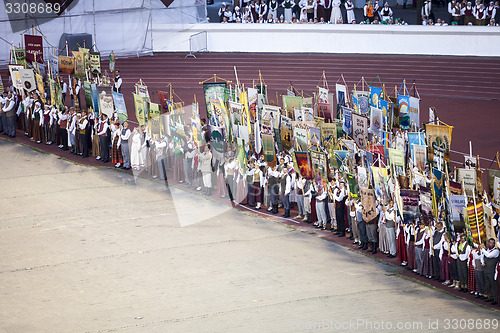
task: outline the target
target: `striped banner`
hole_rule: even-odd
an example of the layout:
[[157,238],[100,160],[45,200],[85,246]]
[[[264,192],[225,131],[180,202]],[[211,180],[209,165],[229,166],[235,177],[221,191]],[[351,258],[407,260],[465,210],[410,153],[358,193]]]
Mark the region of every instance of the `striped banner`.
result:
[[486,230],[484,224],[484,214],[482,202],[478,202],[475,207],[473,202],[467,205],[467,211],[469,224],[474,242],[479,244],[486,239]]

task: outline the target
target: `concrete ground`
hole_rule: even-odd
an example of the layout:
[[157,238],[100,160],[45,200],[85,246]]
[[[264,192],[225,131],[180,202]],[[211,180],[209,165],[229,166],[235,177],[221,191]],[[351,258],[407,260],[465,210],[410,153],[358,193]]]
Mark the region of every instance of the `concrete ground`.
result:
[[397,267],[382,263],[306,232],[227,207],[220,203],[173,188],[166,188],[163,183],[145,180],[116,170],[79,165],[0,139],[0,184],[1,194],[0,237],[0,332],[15,333],[74,332],[285,332],[318,330],[371,332],[376,331],[450,331],[456,324],[455,331],[497,331],[500,313],[400,277]]

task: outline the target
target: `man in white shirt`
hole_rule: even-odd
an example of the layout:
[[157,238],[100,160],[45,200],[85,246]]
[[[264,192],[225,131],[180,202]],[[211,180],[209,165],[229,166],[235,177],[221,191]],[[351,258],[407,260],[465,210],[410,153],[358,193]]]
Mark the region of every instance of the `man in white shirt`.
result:
[[457,265],[460,284],[460,289],[458,290],[463,292],[467,291],[468,273],[468,266],[467,266],[470,253],[470,247],[467,243],[464,234],[460,234],[460,240],[458,246],[458,256]]
[[123,127],[121,130],[121,149],[123,160],[123,169],[126,170],[130,169],[130,157],[129,140],[131,133],[130,129],[128,127],[128,122],[124,120]]
[[496,291],[495,276],[495,272],[499,258],[499,250],[495,246],[495,241],[492,237],[488,241],[488,245],[487,249],[484,245],[481,245],[481,253],[484,259],[484,268],[485,286],[485,290],[488,296],[486,302],[492,302],[492,304],[497,304],[499,300],[496,299]]
[[3,118],[5,114],[6,123],[2,125],[4,125],[4,134],[5,134],[10,137],[15,137],[16,128],[15,125],[15,109],[14,111],[15,102],[14,97],[11,91],[9,91],[7,96],[4,100],[4,105],[2,109],[2,116]]
[[289,198],[291,190],[291,177],[288,172],[288,168],[287,164],[285,164],[281,172],[281,182],[280,180],[281,197],[285,211],[285,213],[281,216],[286,218],[290,217],[290,202]]
[[98,129],[99,142],[100,146],[101,153],[101,157],[100,161],[104,163],[108,163],[109,161],[109,153],[108,130],[109,126],[108,124],[107,115],[103,113],[99,122]]
[[115,71],[115,76],[114,80],[113,91],[120,93],[121,93],[122,79],[120,75],[120,71],[121,70],[117,69]]
[[383,206],[383,211],[385,215],[387,239],[389,244],[389,249],[390,253],[388,256],[390,259],[396,257],[396,253],[397,249],[395,231],[396,226],[395,223],[396,219],[396,215],[394,207],[394,203],[391,199],[389,202],[389,207]]
[[342,179],[339,183],[338,188],[334,190],[333,198],[335,202],[335,207],[337,226],[337,232],[334,234],[344,238],[345,234],[346,225],[345,216],[345,202],[347,195],[345,187],[345,183]]
[[86,111],[82,111],[81,114],[82,115],[80,120],[78,123],[79,136],[82,148],[82,158],[87,158],[89,157],[88,146],[88,142],[87,135],[89,135],[89,130],[87,127],[88,124],[87,115]]

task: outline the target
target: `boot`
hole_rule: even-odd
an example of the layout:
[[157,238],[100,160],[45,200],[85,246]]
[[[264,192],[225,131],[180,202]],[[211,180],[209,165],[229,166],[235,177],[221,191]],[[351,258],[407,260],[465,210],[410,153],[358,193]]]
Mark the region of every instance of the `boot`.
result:
[[288,209],[289,210],[285,210],[285,216],[283,217],[288,218],[290,217],[290,210]]
[[211,194],[211,188],[208,188],[207,192],[207,196],[210,196]]
[[277,214],[278,212],[278,204],[274,204],[276,205],[272,205],[272,214]]
[[368,242],[367,245],[367,250],[368,252],[372,252],[373,250],[373,242]]
[[362,246],[361,250],[366,250],[368,247],[366,242],[364,242],[362,243],[363,247]]
[[311,214],[307,214],[307,221],[306,222],[310,224],[311,222]]
[[375,242],[374,241],[373,246],[372,254],[376,254],[377,252],[377,243]]

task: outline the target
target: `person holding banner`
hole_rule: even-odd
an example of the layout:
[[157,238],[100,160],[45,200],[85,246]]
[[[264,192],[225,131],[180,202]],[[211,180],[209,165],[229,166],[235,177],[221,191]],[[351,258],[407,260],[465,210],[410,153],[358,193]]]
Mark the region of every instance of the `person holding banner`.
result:
[[87,113],[86,111],[82,111],[81,113],[81,117],[78,124],[79,134],[80,141],[82,146],[82,158],[88,158],[89,156],[89,151],[87,135],[90,135],[88,125]]
[[459,236],[458,251],[458,255],[457,266],[460,284],[460,288],[459,291],[463,292],[467,291],[468,286],[467,281],[468,283],[468,270],[467,266],[469,258],[470,252],[470,246],[467,244],[464,233],[460,233]]
[[394,208],[394,204],[393,200],[389,200],[389,207],[382,206],[383,211],[385,215],[385,220],[386,234],[389,247],[389,253],[388,257],[391,258],[397,257],[396,256],[397,251],[395,229],[396,227],[396,213]]
[[281,172],[280,179],[281,177],[280,183],[281,199],[284,207],[285,213],[281,216],[285,218],[291,217],[290,216],[290,202],[289,198],[291,190],[292,182],[292,180],[288,170],[288,165],[284,164]]
[[112,128],[112,159],[111,161],[115,168],[117,168],[121,167],[123,163],[123,159],[121,149],[121,134],[120,125],[118,120],[117,120],[113,123]]
[[322,230],[326,230],[326,226],[328,222],[325,207],[326,200],[327,196],[327,192],[324,186],[320,181],[319,185],[315,177],[312,181],[313,185],[317,188],[316,205],[316,212],[318,220],[315,224],[317,228],[321,228]]
[[212,159],[212,154],[210,151],[210,145],[208,142],[204,147],[203,153],[198,152],[199,154],[200,168],[202,175],[203,183],[205,190],[203,194],[206,196],[210,196],[212,187],[212,167],[211,163]]
[[15,108],[14,110],[15,102],[13,94],[10,90],[6,97],[3,101],[2,116],[2,122],[4,118],[6,123],[3,123],[4,130],[4,134],[12,138],[15,137],[16,130],[15,123]]
[[346,193],[345,182],[341,179],[337,187],[334,192],[335,208],[336,219],[337,223],[337,232],[334,234],[344,238],[345,234],[346,225],[345,216],[345,202],[347,197]]
[[120,71],[119,69],[115,69],[114,75],[114,79],[113,90],[114,92],[121,93],[122,79],[120,75]]
[[101,156],[100,162],[107,163],[109,162],[109,150],[108,133],[109,127],[107,118],[108,118],[106,114],[103,113],[99,121],[98,125],[98,129],[97,133],[99,140]]
[[127,170],[131,168],[130,155],[129,141],[131,134],[131,132],[128,126],[128,122],[124,121],[120,131],[120,137],[121,139],[120,146],[123,159],[123,170]]
[[500,277],[497,272],[497,264],[499,260],[499,249],[495,248],[495,241],[492,237],[488,241],[488,246],[486,247],[481,243],[481,253],[484,258],[485,289],[488,296],[486,300],[488,302],[492,302],[493,305],[499,302],[497,298],[497,284],[495,281],[495,274],[496,276],[497,282]]
[[37,101],[35,104],[35,106],[32,117],[33,117],[33,136],[34,137],[30,138],[38,144],[40,144],[42,139],[42,123],[41,123],[43,119],[43,111],[41,108],[41,103]]
[[61,137],[62,143],[59,147],[61,149],[65,151],[68,150],[68,140],[67,125],[68,121],[67,108],[66,106],[65,109],[59,112],[58,118],[59,118],[58,122],[59,126],[59,136]]

